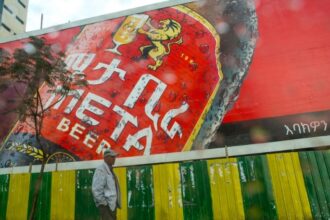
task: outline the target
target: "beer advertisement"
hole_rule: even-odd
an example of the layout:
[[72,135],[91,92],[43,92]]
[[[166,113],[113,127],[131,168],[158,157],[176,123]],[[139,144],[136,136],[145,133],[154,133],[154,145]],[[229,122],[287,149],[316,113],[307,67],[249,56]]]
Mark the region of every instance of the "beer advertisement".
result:
[[[47,152],[41,152],[35,138],[34,130],[24,121],[15,122],[15,117],[0,116],[4,123],[0,156],[1,167],[21,166],[41,163],[42,153],[47,154],[47,163],[97,160],[102,158],[102,152],[108,147],[120,153],[120,158],[141,157],[190,151],[206,152],[210,149],[243,149],[247,152],[257,148],[258,152],[269,151],[270,145],[275,152],[277,146],[284,146],[289,151],[295,142],[284,142],[308,138],[326,138],[329,133],[329,100],[330,90],[328,85],[330,65],[328,61],[330,54],[329,40],[330,35],[328,10],[330,5],[324,0],[291,5],[286,1],[277,1],[276,6],[272,1],[226,0],[191,1],[174,1],[156,5],[149,10],[131,10],[112,17],[104,16],[97,20],[63,26],[57,30],[51,29],[38,35],[65,53],[66,68],[74,75],[82,73],[88,84],[85,88],[78,88],[63,99],[49,92],[47,86],[39,87],[44,106],[51,106],[49,113],[45,116],[41,133],[41,144],[47,147]],[[1,43],[0,47],[10,51],[25,46],[29,38],[23,37]],[[277,13],[286,13],[286,20],[277,19]],[[322,146],[323,142],[308,147]],[[5,109],[6,105],[2,103],[1,108]]]

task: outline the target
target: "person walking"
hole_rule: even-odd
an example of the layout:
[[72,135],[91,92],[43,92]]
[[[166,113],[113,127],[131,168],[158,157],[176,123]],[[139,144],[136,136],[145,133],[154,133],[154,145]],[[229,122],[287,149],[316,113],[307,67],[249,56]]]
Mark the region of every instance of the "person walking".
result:
[[100,214],[101,220],[116,220],[117,216],[117,208],[121,208],[121,203],[120,188],[117,177],[113,171],[113,167],[115,160],[118,155],[118,153],[111,149],[106,149],[104,152],[104,162],[98,167],[97,167],[93,176],[92,187],[92,192],[96,206],[98,207]]

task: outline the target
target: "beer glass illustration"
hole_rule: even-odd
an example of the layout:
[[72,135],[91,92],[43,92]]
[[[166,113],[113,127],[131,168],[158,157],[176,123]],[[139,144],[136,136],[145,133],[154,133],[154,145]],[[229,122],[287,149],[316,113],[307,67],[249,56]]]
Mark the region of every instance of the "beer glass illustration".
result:
[[106,49],[106,51],[108,51],[121,55],[121,52],[118,51],[118,47],[122,45],[127,44],[132,42],[136,36],[137,30],[143,26],[146,22],[148,20],[149,16],[144,14],[135,14],[137,15],[133,15],[126,17],[126,18],[118,29],[113,37],[113,41],[115,45],[115,47],[110,49]]

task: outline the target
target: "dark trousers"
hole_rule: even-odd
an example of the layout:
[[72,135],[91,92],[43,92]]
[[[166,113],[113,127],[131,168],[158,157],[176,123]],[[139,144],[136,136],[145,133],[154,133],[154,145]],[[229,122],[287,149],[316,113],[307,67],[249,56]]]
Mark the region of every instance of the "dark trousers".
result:
[[113,211],[111,210],[109,206],[100,205],[98,208],[99,208],[100,215],[100,219],[103,220],[114,220],[118,219],[116,217],[116,209]]

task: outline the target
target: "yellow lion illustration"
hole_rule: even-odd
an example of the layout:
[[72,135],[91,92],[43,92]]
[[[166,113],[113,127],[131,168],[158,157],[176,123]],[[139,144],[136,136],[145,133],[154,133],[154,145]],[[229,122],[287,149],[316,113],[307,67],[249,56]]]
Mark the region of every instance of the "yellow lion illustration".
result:
[[149,56],[155,61],[155,65],[148,65],[149,69],[155,70],[162,65],[164,56],[170,54],[170,46],[173,44],[182,44],[182,36],[178,41],[168,43],[165,45],[161,42],[171,40],[177,37],[181,32],[181,25],[177,21],[170,19],[166,19],[159,22],[160,26],[159,28],[155,28],[150,24],[150,20],[147,21],[148,31],[141,28],[138,31],[138,33],[146,35],[151,42],[151,45],[143,46],[139,48],[142,54],[143,59]]

